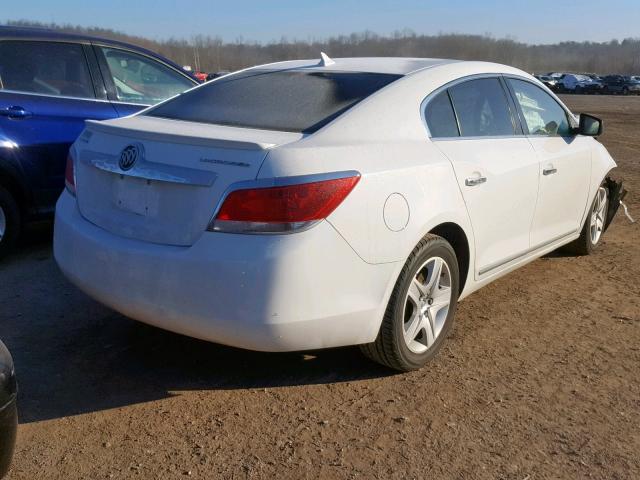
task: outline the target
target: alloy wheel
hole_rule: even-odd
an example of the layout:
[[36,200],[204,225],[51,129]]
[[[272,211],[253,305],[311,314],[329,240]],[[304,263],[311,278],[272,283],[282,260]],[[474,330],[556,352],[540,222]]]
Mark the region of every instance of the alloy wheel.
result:
[[416,354],[421,354],[431,347],[442,332],[449,310],[452,296],[451,279],[451,272],[446,262],[441,257],[431,257],[417,271],[410,284],[405,301],[403,329],[404,340],[410,351]]
[[590,235],[592,244],[596,245],[600,239],[603,231],[606,218],[608,201],[607,196],[607,191],[604,187],[600,187],[596,195],[596,198],[593,205],[590,218]]

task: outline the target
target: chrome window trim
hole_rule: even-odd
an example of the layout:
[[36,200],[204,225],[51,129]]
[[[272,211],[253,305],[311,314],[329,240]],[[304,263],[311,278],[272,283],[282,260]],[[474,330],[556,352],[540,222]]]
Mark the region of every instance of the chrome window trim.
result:
[[436,143],[441,141],[446,142],[457,140],[463,141],[484,140],[495,140],[518,139],[523,139],[527,138],[526,136],[521,134],[519,135],[513,134],[515,135],[503,135],[483,136],[479,136],[441,137],[429,138]]
[[[441,86],[434,90],[425,97],[420,104],[420,114],[423,126],[425,127],[428,137],[433,141],[448,140],[477,139],[502,138],[523,138],[524,134],[518,134],[499,136],[466,136],[462,135],[454,137],[434,137],[432,136],[426,120],[425,111],[428,103],[436,97],[440,93],[462,83],[473,80],[481,79],[494,78],[500,81],[502,77],[503,75],[499,73],[484,73],[469,75],[455,79]],[[505,98],[510,114],[512,115],[516,114],[515,120],[518,124],[514,126],[521,128],[519,115],[515,112],[511,112],[511,105],[509,101],[510,92],[505,91],[506,98]],[[506,87],[500,82],[502,90]],[[452,103],[454,110],[455,115],[455,107]],[[456,122],[458,120],[456,114]]]
[[92,101],[96,102],[111,103],[115,103],[108,100],[95,98],[83,97],[78,97],[63,95],[57,95],[40,93],[24,91],[20,91],[9,89],[0,89],[0,93],[6,93],[24,95],[31,95],[41,97],[62,99],[71,100]]
[[7,41],[16,41],[33,42],[56,43],[67,43],[83,45],[91,45],[91,41],[88,39],[81,39],[59,38],[40,37],[26,36],[17,36],[9,34],[0,38],[0,42]]
[[116,104],[128,105],[130,106],[147,108],[154,105],[142,104],[135,104],[127,102],[117,101],[113,101],[105,99],[78,97],[58,95],[54,95],[39,93],[31,92],[19,91],[8,89],[0,89],[0,93],[7,93],[23,95],[30,95],[42,97],[63,99],[70,100],[74,100],[89,101],[105,103]]
[[[565,111],[570,125],[575,128],[575,120],[573,114],[556,95],[551,92],[541,83],[539,85],[530,79],[517,74],[489,73],[474,74],[458,78],[438,87],[427,95],[420,104],[420,115],[422,123],[427,133],[428,138],[433,141],[470,140],[493,139],[524,138],[554,138],[552,137],[567,138],[557,135],[553,136],[549,135],[532,135],[528,133],[524,133],[524,129],[519,111],[514,112],[519,126],[523,133],[519,134],[500,136],[475,136],[435,137],[432,136],[426,120],[425,111],[428,103],[440,93],[458,84],[471,80],[487,78],[494,78],[506,80],[510,78],[524,81],[543,90],[546,93],[550,94],[553,100]],[[503,88],[507,87],[506,94],[512,97],[511,91],[508,85],[503,85]],[[512,98],[513,102],[517,102],[517,99]],[[511,104],[508,102],[510,109]]]

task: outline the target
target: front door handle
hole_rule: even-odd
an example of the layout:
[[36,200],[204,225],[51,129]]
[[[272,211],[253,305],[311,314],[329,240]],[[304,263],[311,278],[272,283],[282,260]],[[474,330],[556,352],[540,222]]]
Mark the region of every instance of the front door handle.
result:
[[472,177],[465,179],[465,185],[468,186],[474,186],[482,184],[486,182],[487,178],[483,176],[480,176],[476,177]]
[[557,171],[557,169],[552,166],[550,166],[543,169],[543,175],[547,176],[548,175],[555,174]]
[[0,109],[0,116],[5,116],[9,118],[18,119],[30,117],[32,115],[31,112],[27,111],[21,106],[11,106],[4,109]]

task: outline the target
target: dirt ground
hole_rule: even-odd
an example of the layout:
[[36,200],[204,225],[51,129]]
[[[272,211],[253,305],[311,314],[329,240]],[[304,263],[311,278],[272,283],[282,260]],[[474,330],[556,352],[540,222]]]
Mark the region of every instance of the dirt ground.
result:
[[[50,230],[36,236],[0,266],[0,335],[13,353],[19,377],[21,425],[11,479],[250,478],[513,479],[517,480],[602,478],[640,479],[640,222],[632,226],[620,213],[594,256],[577,258],[555,254],[542,258],[470,296],[459,307],[454,332],[436,360],[419,372],[398,375],[363,359],[356,347],[303,354],[264,354],[247,352],[189,339],[128,320],[88,299],[61,276],[51,255]],[[626,181],[630,211],[640,219],[640,97],[569,96],[566,100],[575,111],[587,111],[605,118],[606,132],[602,140],[619,163],[617,175]]]

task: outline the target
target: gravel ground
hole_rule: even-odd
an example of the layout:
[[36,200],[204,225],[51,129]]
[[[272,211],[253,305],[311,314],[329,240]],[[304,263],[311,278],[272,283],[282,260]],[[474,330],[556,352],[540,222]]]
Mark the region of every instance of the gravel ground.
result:
[[[266,354],[247,352],[189,339],[131,321],[95,303],[68,283],[59,272],[51,254],[50,229],[34,235],[17,253],[0,265],[0,335],[13,353],[19,377],[21,426],[11,479],[196,478],[362,478],[515,479],[640,478],[640,224],[630,225],[620,213],[594,256],[580,258],[551,254],[489,285],[460,304],[454,331],[438,357],[421,371],[400,375],[366,361],[355,347],[304,354]],[[617,175],[626,180],[630,210],[640,218],[640,97],[566,96],[574,111],[587,111],[604,117],[607,131],[601,139],[620,164]]]

